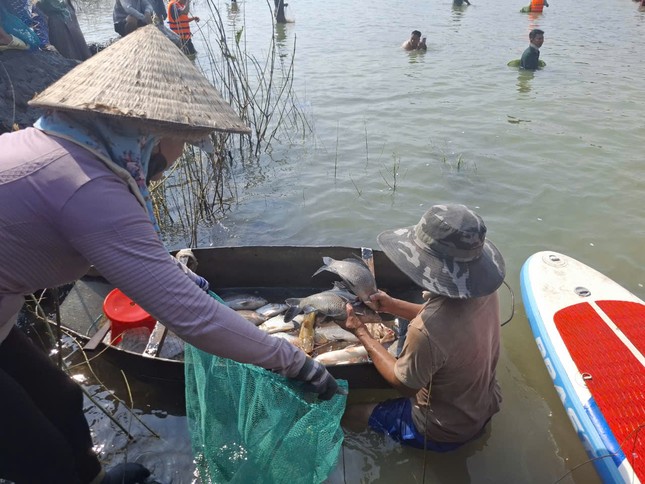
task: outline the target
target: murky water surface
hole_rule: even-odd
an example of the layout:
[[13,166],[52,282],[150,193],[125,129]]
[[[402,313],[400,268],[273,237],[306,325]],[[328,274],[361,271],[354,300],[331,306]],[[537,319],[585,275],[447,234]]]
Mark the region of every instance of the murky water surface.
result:
[[[563,252],[599,269],[644,299],[645,204],[642,197],[645,179],[642,162],[645,141],[642,39],[645,35],[645,17],[631,0],[556,1],[541,15],[520,14],[521,0],[474,1],[471,7],[454,8],[449,0],[410,3],[399,0],[370,2],[292,0],[286,14],[296,22],[277,28],[277,40],[286,63],[296,43],[294,88],[300,108],[313,123],[313,135],[296,143],[284,137],[257,165],[236,169],[239,201],[216,228],[203,231],[200,245],[291,244],[376,245],[376,236],[382,229],[414,224],[432,203],[457,201],[473,207],[485,218],[490,236],[504,254],[516,304],[515,318],[503,329],[503,352],[498,372],[505,399],[487,437],[450,455],[433,455],[405,449],[374,433],[348,433],[341,464],[331,477],[331,482],[423,482],[503,482],[558,482],[598,482],[591,464],[576,467],[587,459],[556,394],[538,352],[520,301],[519,274],[522,263],[535,251],[549,249]],[[186,483],[194,480],[180,390],[162,390],[131,382],[136,411],[162,438],[151,437],[136,420],[130,427],[137,440],[130,443],[102,414],[91,408],[89,414],[105,460],[119,461],[124,453],[150,466],[161,482]],[[233,12],[230,3],[217,2],[231,33],[243,27],[248,49],[259,57],[266,53],[273,29],[266,2],[246,0]],[[112,36],[111,0],[79,3],[79,17],[89,40],[103,41]],[[506,62],[520,57],[533,27],[546,31],[541,57],[548,67],[533,74],[506,67]],[[194,9],[202,19],[195,41],[198,51],[205,53],[211,12],[204,0],[196,0]],[[403,52],[399,47],[414,28],[429,36],[426,54]],[[108,386],[127,399],[122,380],[111,369],[103,370]],[[367,392],[351,395],[355,401],[384,396]],[[127,422],[127,413],[117,404],[117,416]]]

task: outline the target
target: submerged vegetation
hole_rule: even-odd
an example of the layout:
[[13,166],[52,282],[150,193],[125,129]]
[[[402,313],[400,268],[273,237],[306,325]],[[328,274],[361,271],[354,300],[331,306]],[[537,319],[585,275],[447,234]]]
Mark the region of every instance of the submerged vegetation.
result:
[[212,155],[188,146],[183,156],[163,179],[151,187],[155,212],[164,236],[179,239],[187,246],[196,246],[200,228],[214,224],[235,202],[237,193],[231,169],[234,164],[244,167],[259,160],[263,153],[270,152],[272,144],[284,140],[302,139],[311,129],[308,121],[298,106],[293,88],[295,48],[295,39],[289,56],[276,41],[276,30],[282,27],[275,24],[272,4],[267,1],[267,16],[273,23],[272,34],[269,39],[266,57],[259,59],[248,51],[245,33],[246,27],[243,16],[241,25],[230,25],[231,12],[222,12],[215,0],[206,0],[212,17],[194,33],[208,39],[200,68],[253,132],[250,136],[222,133],[210,135],[216,150]]

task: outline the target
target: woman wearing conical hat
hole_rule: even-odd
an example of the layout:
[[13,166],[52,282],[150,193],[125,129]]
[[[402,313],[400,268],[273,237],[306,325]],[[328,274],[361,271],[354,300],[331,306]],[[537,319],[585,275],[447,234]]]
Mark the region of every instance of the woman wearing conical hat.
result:
[[14,481],[47,484],[139,482],[150,473],[135,463],[104,471],[92,448],[92,440],[82,407],[83,397],[80,388],[32,345],[14,324],[25,295],[44,287],[55,287],[79,279],[92,265],[109,281],[184,340],[203,351],[245,363],[251,363],[309,383],[321,399],[329,399],[337,390],[336,382],[326,369],[289,343],[265,333],[206,293],[208,283],[173,260],[161,241],[152,211],[146,183],[174,162],[183,150],[184,142],[201,140],[214,131],[248,133],[247,127],[194,66],[155,26],[143,27],[81,64],[30,102],[46,111],[33,127],[0,136],[0,352],[0,477]]

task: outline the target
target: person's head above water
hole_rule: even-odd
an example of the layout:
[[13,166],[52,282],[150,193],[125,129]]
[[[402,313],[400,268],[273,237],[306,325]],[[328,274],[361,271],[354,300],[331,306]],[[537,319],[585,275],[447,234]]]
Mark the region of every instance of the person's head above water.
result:
[[539,29],[534,29],[530,31],[529,36],[530,43],[535,45],[537,48],[541,47],[544,41],[544,31],[543,31]]
[[403,44],[403,48],[407,50],[414,50],[425,49],[425,38],[422,39],[422,35],[421,31],[417,30],[413,30],[409,39]]

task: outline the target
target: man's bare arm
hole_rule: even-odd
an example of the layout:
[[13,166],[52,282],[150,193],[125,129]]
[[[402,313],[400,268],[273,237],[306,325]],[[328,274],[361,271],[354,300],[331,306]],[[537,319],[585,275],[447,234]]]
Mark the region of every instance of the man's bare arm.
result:
[[355,314],[351,305],[346,304],[347,318],[345,325],[346,329],[353,332],[366,349],[373,363],[378,371],[389,384],[403,395],[409,397],[416,395],[417,390],[408,387],[401,382],[396,376],[394,369],[396,360],[379,341],[375,340],[370,334],[366,327]]

